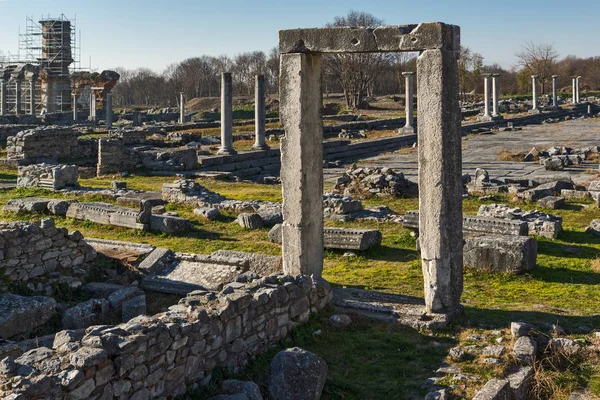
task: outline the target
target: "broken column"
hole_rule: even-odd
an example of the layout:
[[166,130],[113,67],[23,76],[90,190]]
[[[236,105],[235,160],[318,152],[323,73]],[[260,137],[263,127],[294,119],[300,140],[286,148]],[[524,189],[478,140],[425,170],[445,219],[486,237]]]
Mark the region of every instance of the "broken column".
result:
[[402,133],[409,134],[415,134],[414,123],[414,104],[413,95],[413,80],[414,72],[404,72],[401,74],[405,76],[406,95],[405,96],[405,109],[406,119],[405,126],[401,130]]
[[426,313],[453,313],[459,310],[463,285],[462,223],[462,198],[461,175],[462,164],[461,141],[461,113],[459,105],[458,67],[456,50],[435,49],[422,51],[417,60],[418,86],[418,97],[421,104],[428,104],[420,112],[418,120],[418,159],[420,226],[420,238]]
[[552,75],[552,80],[553,100],[553,108],[556,109],[558,108],[557,89],[557,83],[558,75]]
[[270,147],[266,144],[265,131],[265,96],[264,75],[256,75],[255,80],[255,142],[252,148],[259,150],[266,150]]
[[7,115],[7,81],[4,77],[0,76],[0,116],[4,116]]
[[484,121],[488,121],[491,120],[490,109],[490,79],[491,74],[487,73],[485,73],[484,75],[483,73],[484,81],[484,114],[480,119]]
[[96,118],[96,98],[93,89],[91,89],[90,93],[90,97],[89,101],[90,105],[90,111],[89,120],[94,122],[95,124]]
[[493,118],[499,118],[501,117],[499,113],[498,102],[498,94],[499,96],[498,89],[498,77],[501,75],[496,73],[491,75],[492,77],[492,101],[493,105],[492,110],[492,114],[491,114]]
[[324,247],[322,204],[323,189],[323,172],[322,168],[323,152],[323,136],[320,112],[321,104],[321,55],[299,53],[281,54],[280,79],[280,117],[286,133],[281,140],[281,179],[283,187],[283,220],[282,232],[283,271],[289,275],[307,274],[322,275]]
[[540,113],[540,110],[538,109],[537,90],[537,75],[532,75],[532,100],[533,108],[528,112],[533,114],[537,113]]
[[15,81],[15,115],[18,115],[17,116],[21,114],[22,104],[22,79],[20,78],[16,78]]
[[29,82],[30,84],[30,115],[36,115],[35,108],[36,110],[36,83],[37,77],[36,75],[32,75]]
[[232,74],[228,72],[222,73],[221,96],[221,147],[216,154],[223,155],[237,154],[233,147],[232,121],[233,117],[232,112],[232,100],[233,96],[232,89]]
[[576,88],[577,83],[577,81],[576,83],[577,78],[576,76],[572,76],[572,104],[577,104],[577,86]]
[[179,123],[182,124],[185,122],[185,113],[184,96],[184,92],[180,92],[180,110]]
[[106,102],[105,106],[106,114],[106,129],[108,130],[112,128],[112,120],[113,116],[112,107],[112,93],[108,92],[106,95]]

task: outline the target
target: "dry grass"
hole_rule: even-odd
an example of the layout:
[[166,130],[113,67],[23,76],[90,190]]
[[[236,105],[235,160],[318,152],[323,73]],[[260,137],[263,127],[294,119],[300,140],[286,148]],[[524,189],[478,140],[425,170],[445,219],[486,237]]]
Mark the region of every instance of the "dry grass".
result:
[[417,152],[417,147],[403,147],[397,151],[396,154],[404,155],[408,155],[413,154]]
[[[496,161],[500,161],[523,162],[525,157],[528,153],[523,151],[519,151],[517,152],[506,150],[502,150],[497,153]],[[540,158],[536,157],[535,156],[534,160],[538,160]]]

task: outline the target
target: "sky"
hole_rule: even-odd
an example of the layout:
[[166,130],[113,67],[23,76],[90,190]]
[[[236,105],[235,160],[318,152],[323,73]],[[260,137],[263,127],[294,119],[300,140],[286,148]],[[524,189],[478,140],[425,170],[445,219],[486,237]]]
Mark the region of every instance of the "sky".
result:
[[515,66],[517,61],[514,55],[525,41],[553,44],[561,56],[572,55],[583,57],[600,55],[600,23],[600,0],[559,1],[551,0],[360,0],[150,0],[0,0],[0,51],[14,53],[18,50],[19,30],[24,31],[27,15],[37,20],[43,17],[54,17],[64,14],[69,18],[76,18],[77,38],[81,37],[81,66],[100,71],[106,69],[147,67],[160,72],[169,64],[191,57],[206,55],[216,56],[224,54],[231,56],[244,52],[258,50],[268,51],[277,45],[279,29],[320,27],[351,10],[368,12],[381,19],[388,25],[397,25],[438,21],[461,26],[461,44],[483,55],[485,64],[496,63],[507,69]]

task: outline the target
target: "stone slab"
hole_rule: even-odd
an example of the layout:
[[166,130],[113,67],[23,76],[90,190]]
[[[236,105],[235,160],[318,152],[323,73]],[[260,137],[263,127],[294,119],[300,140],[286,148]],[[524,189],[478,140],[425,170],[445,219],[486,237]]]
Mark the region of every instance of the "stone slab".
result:
[[535,239],[523,236],[493,235],[488,235],[484,236],[466,237],[463,249],[465,267],[493,272],[500,272],[517,274],[531,270],[535,266],[537,257],[537,243]]

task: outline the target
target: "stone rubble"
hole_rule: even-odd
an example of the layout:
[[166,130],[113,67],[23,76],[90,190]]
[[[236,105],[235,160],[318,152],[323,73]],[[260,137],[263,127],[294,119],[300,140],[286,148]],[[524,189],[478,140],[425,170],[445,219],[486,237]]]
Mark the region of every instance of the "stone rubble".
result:
[[390,197],[394,198],[403,197],[415,197],[418,190],[417,184],[405,179],[403,174],[386,167],[382,168],[364,168],[354,165],[336,180],[333,192],[359,199],[367,199],[373,197]]
[[541,236],[553,239],[557,238],[562,229],[562,218],[554,215],[543,213],[537,210],[526,211],[516,207],[512,207],[507,204],[492,204],[488,205],[481,205],[477,214],[479,216],[490,217],[509,220],[518,220],[528,222],[529,234],[534,235]]

